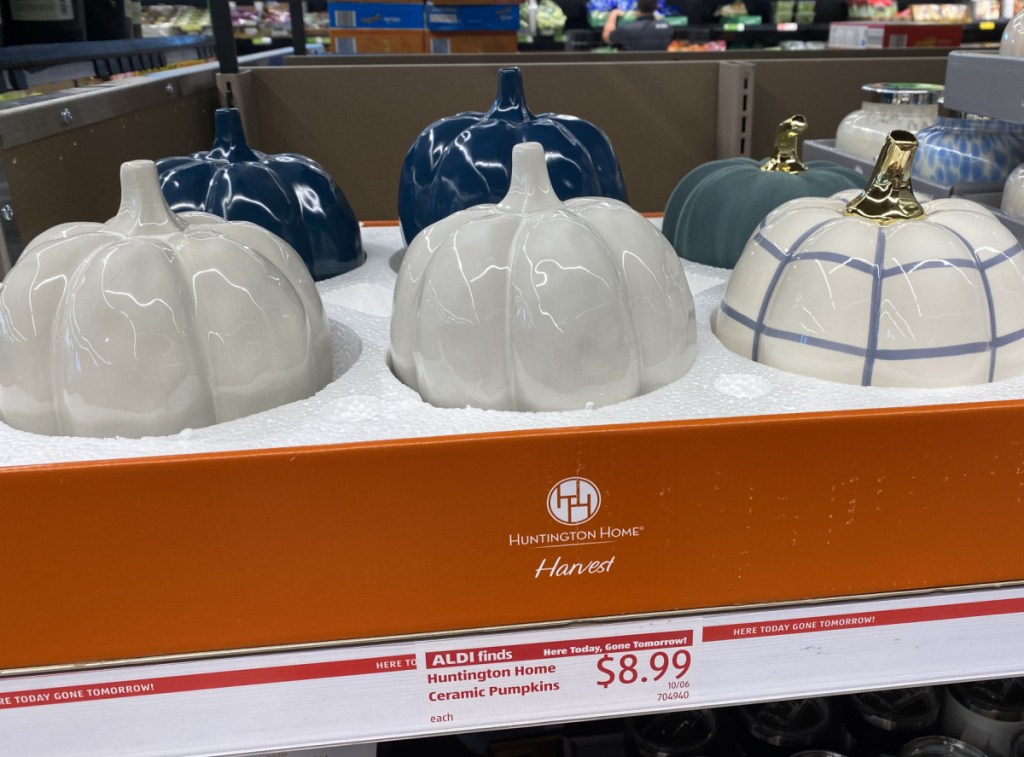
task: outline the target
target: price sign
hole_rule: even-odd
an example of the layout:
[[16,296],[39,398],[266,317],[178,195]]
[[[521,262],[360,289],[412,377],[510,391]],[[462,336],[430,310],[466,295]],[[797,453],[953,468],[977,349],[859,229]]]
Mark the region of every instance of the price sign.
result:
[[[594,715],[644,709],[677,708],[695,695],[693,676],[695,667],[694,624],[691,618],[689,627],[664,630],[663,624],[649,623],[645,630],[611,636],[579,638],[562,631],[539,633],[544,641],[482,647],[438,648],[426,651],[423,671],[427,700],[437,708],[429,713],[430,723],[452,723],[452,730],[471,727],[492,720],[496,711],[513,720],[539,722],[571,718],[579,711]],[[662,630],[647,630],[661,624]]]
[[[637,666],[642,658],[634,654],[624,654],[616,658],[608,653],[597,660],[597,669],[608,678],[597,682],[599,686],[606,688],[616,682],[628,685],[637,681],[648,682],[648,676],[638,673]],[[653,680],[657,683],[671,668],[677,680],[683,678],[689,670],[692,658],[690,653],[686,648],[675,650],[670,657],[668,653],[663,651],[655,652],[645,662],[654,675]]]

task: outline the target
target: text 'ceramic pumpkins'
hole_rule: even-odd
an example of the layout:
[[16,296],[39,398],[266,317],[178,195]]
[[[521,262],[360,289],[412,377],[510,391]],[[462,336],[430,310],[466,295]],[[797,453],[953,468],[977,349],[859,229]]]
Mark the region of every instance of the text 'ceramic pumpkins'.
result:
[[807,127],[806,118],[796,115],[779,124],[773,157],[760,162],[740,157],[713,161],[699,166],[686,175],[673,191],[666,206],[662,230],[680,256],[688,260],[718,267],[733,268],[750,236],[767,213],[787,201],[801,197],[826,197],[840,190],[863,186],[863,177],[857,172],[829,161],[814,161],[804,164],[798,158],[798,137]]
[[550,113],[534,115],[527,107],[519,68],[504,68],[499,71],[498,93],[493,105],[486,113],[466,112],[438,120],[427,127],[414,142],[403,163],[399,186],[398,212],[405,241],[409,244],[423,228],[456,212],[482,203],[496,203],[509,191],[512,147],[516,144],[529,141],[540,143],[546,152],[548,170],[555,193],[562,200],[585,196],[602,196],[627,201],[626,188],[619,166],[607,136],[592,123],[575,117]]
[[771,213],[749,242],[732,274],[722,302],[711,318],[714,333],[733,352],[786,371],[853,384],[884,386],[948,386],[984,383],[1024,372],[1024,259],[1019,242],[985,207],[953,197],[919,204],[911,191],[911,167],[917,141],[909,131],[891,132],[867,188],[859,193],[840,193],[830,198],[793,200]]
[[251,223],[231,222],[203,213],[172,214],[160,192],[154,163],[134,160],[121,167],[122,199],[118,214],[106,223],[70,223],[57,226],[33,239],[0,286],[0,416],[9,426],[42,434],[134,437],[166,434],[236,418],[310,396],[331,380],[332,364],[330,337],[320,298],[300,257],[279,238]]
[[694,361],[696,337],[693,302],[679,259],[655,227],[624,203],[604,198],[578,198],[562,203],[551,190],[541,145],[528,143],[514,147],[512,186],[498,205],[480,205],[453,215],[424,230],[409,247],[398,276],[391,327],[391,360],[396,376],[435,406],[540,411],[573,409],[613,403],[651,391],[684,375]]
[[362,264],[366,257],[362,248],[358,221],[341,189],[319,164],[307,157],[295,154],[268,155],[251,149],[246,140],[239,111],[226,107],[215,112],[215,137],[213,149],[188,156],[166,158],[157,162],[161,188],[172,210],[176,212],[203,211],[229,220],[255,223],[282,238],[299,254],[317,281],[344,273]]

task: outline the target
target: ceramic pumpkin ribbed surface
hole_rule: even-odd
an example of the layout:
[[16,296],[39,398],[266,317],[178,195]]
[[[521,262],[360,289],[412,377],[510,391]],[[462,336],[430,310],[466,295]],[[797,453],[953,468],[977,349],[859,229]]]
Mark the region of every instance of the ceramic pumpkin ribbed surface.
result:
[[735,265],[750,235],[766,214],[784,202],[801,197],[825,197],[841,190],[863,186],[863,177],[855,171],[829,161],[811,161],[804,165],[797,157],[797,137],[807,128],[806,120],[798,114],[779,125],[773,157],[763,161],[741,158],[717,160],[699,166],[686,175],[671,193],[665,212],[662,231],[682,258],[717,267],[731,268]]
[[512,146],[527,141],[541,143],[546,153],[548,170],[555,193],[562,200],[584,196],[603,196],[626,201],[626,189],[619,165],[607,136],[594,124],[572,116],[549,113],[534,115],[526,105],[521,74],[519,68],[504,68],[499,70],[498,91],[494,103],[488,112],[465,112],[433,122],[418,136],[407,154],[402,167],[398,193],[398,210],[403,236],[408,244],[425,227],[455,212],[483,203],[496,203],[509,191]]
[[880,386],[947,386],[984,383],[1024,372],[1024,259],[1019,241],[982,205],[954,197],[918,204],[909,181],[916,140],[909,131],[892,132],[867,188],[861,193],[845,192],[829,198],[796,199],[771,212],[750,240],[730,278],[723,300],[711,319],[714,333],[733,352],[787,371],[846,383]]
[[117,215],[105,223],[71,223],[57,226],[34,238],[0,286],[0,418],[14,428],[50,435],[135,437],[166,434],[240,417],[312,395],[330,380],[332,368],[330,337],[320,298],[300,257],[281,239],[255,225],[199,213],[173,214],[160,193],[154,163],[136,160],[121,167],[122,201]]
[[317,281],[344,273],[362,264],[366,257],[362,248],[358,221],[341,189],[319,164],[307,157],[295,154],[268,155],[252,149],[247,143],[239,112],[231,107],[215,112],[215,139],[212,149],[187,156],[166,158],[157,162],[161,187],[172,210],[176,212],[197,211],[211,213],[227,220],[252,222],[283,238],[301,257]]
[[529,143],[514,147],[512,186],[499,204],[479,205],[455,214],[426,228],[409,246],[397,279],[391,328],[390,360],[397,376],[430,403],[442,407],[474,407],[505,410],[565,410],[609,404],[651,391],[682,376],[694,361],[696,337],[693,302],[680,261],[654,226],[622,202],[605,198],[578,198],[561,203],[549,183],[541,145]]

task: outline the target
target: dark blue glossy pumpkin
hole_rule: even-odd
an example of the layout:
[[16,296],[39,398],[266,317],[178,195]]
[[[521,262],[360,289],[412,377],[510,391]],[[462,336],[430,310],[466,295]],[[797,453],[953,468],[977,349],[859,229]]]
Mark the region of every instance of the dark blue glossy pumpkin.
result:
[[217,109],[215,116],[215,138],[212,150],[187,156],[167,158],[157,162],[161,188],[168,203],[174,212],[205,211],[232,221],[250,221],[270,231],[287,241],[299,254],[317,281],[349,271],[363,263],[366,256],[362,248],[358,221],[340,188],[319,164],[307,157],[295,154],[266,155],[250,148],[246,141],[239,112],[234,108]]
[[433,122],[419,135],[406,156],[400,176],[398,210],[404,239],[409,242],[425,227],[460,210],[483,203],[497,203],[507,193],[510,185],[512,147],[521,142],[539,142],[544,148],[552,186],[561,200],[584,196],[604,196],[626,201],[626,189],[619,165],[607,136],[592,123],[575,117],[548,113],[535,116],[526,106],[520,69],[500,68],[497,97],[488,112],[465,112]]

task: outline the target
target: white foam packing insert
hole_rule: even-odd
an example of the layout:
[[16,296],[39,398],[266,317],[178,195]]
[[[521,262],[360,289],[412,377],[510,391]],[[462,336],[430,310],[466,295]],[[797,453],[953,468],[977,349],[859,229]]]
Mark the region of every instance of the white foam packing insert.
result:
[[1024,398],[1024,376],[984,385],[938,389],[897,389],[852,386],[795,375],[752,362],[726,350],[710,331],[709,318],[722,299],[729,271],[683,261],[695,302],[698,327],[698,351],[695,365],[683,378],[652,393],[610,406],[566,412],[537,413],[464,409],[438,409],[422,401],[417,393],[399,382],[387,366],[391,301],[396,277],[391,258],[403,249],[398,227],[365,227],[362,233],[368,261],[356,270],[318,284],[332,328],[336,379],[311,398],[236,420],[167,436],[136,439],[44,436],[17,430],[0,422],[0,466],[13,466],[302,446],[546,428],[912,406]]

